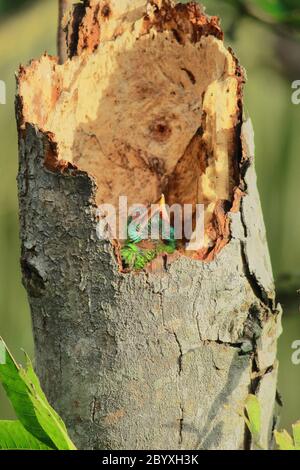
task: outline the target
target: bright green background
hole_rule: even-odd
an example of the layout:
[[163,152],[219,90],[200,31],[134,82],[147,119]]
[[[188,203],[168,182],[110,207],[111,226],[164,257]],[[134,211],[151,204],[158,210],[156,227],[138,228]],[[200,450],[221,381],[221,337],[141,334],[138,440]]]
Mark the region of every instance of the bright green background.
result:
[[[280,299],[285,309],[284,332],[279,344],[280,374],[279,387],[285,403],[282,413],[281,425],[288,427],[300,417],[300,366],[291,364],[292,342],[300,337],[299,300],[295,291],[300,287],[300,228],[299,205],[300,163],[299,155],[300,145],[300,107],[291,103],[291,81],[300,79],[300,41],[295,33],[293,42],[289,39],[291,35],[290,26],[284,29],[284,48],[279,46],[280,42],[277,25],[269,25],[243,14],[239,19],[236,7],[241,1],[206,0],[208,13],[220,15],[223,19],[223,25],[227,33],[227,43],[233,47],[241,62],[247,69],[248,81],[245,92],[246,110],[252,118],[256,136],[256,159],[259,187],[261,195],[274,271]],[[25,348],[33,357],[33,352],[29,310],[25,292],[22,286],[19,265],[18,221],[16,188],[17,158],[17,139],[14,113],[15,73],[20,63],[26,63],[30,58],[37,57],[46,50],[50,53],[55,54],[57,18],[57,0],[25,1],[26,5],[22,8],[23,0],[0,1],[0,79],[7,83],[7,105],[0,105],[0,320],[0,332],[18,359],[23,358],[19,348]],[[299,0],[251,0],[259,7],[273,8],[267,20],[282,21],[279,13],[284,7],[298,6]],[[11,418],[12,411],[0,390],[0,418]],[[284,17],[289,24],[296,21],[297,15],[295,11],[290,18]],[[259,8],[255,13],[262,13]]]

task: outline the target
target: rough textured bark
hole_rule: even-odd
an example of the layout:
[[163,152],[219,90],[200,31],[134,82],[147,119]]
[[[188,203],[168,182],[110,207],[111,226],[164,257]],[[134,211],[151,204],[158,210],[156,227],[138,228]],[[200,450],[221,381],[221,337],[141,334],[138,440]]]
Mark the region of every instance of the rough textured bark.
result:
[[[43,386],[51,402],[64,418],[75,442],[82,449],[246,449],[252,446],[242,415],[248,392],[257,393],[264,415],[262,444],[271,446],[277,374],[276,342],[281,326],[281,310],[276,304],[272,274],[255,175],[253,137],[251,121],[242,122],[242,95],[243,73],[231,51],[226,51],[217,18],[207,18],[196,4],[174,6],[172,2],[112,1],[76,5],[68,27],[70,60],[61,66],[46,56],[20,71],[17,105],[20,155],[19,188],[23,278],[31,307],[36,350],[36,365]],[[125,273],[120,265],[117,242],[100,241],[96,235],[98,202],[110,202],[125,190],[140,202],[153,202],[164,189],[170,202],[204,202],[206,206],[206,240],[203,249],[189,257],[181,250],[173,257],[163,256],[144,271]],[[40,89],[38,85],[41,76],[49,76]],[[140,74],[138,62],[145,68]]]
[[66,35],[64,31],[64,18],[67,13],[68,9],[69,8],[70,8],[72,4],[72,0],[58,0],[58,18],[57,41],[57,47],[58,53],[59,63],[64,63],[68,56],[67,54]]

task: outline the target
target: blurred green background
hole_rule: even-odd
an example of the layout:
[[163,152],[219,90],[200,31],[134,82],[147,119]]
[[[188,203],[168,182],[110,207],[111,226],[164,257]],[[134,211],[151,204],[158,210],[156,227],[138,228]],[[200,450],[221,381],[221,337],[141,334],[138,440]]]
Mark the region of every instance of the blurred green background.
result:
[[[300,107],[291,103],[291,82],[300,79],[300,17],[299,0],[204,0],[208,13],[220,16],[226,33],[226,42],[234,49],[247,72],[248,80],[245,91],[246,111],[251,117],[254,125],[256,145],[256,162],[259,185],[279,299],[284,307],[284,332],[279,343],[280,376],[279,387],[284,403],[279,424],[290,429],[291,423],[300,418],[300,367],[291,363],[291,343],[300,338],[300,317],[297,290],[300,286],[300,220],[299,213],[300,157]],[[29,310],[25,291],[22,286],[19,264],[18,215],[16,179],[18,162],[17,151],[17,138],[14,111],[15,79],[14,75],[20,63],[25,64],[29,59],[40,56],[44,51],[56,54],[57,0],[0,0],[0,77],[7,85],[7,104],[0,106],[0,260],[0,333],[18,359],[22,360],[21,347],[33,355],[33,348]],[[12,418],[13,413],[1,389],[0,392],[0,419]]]

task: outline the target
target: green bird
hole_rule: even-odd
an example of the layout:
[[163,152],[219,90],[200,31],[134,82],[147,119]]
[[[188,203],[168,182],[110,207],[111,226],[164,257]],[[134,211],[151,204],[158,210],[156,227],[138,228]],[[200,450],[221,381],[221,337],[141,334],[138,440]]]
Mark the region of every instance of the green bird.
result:
[[[144,268],[148,263],[152,261],[161,254],[170,254],[174,253],[176,249],[175,230],[170,224],[169,217],[166,208],[164,195],[162,195],[157,210],[149,216],[149,212],[143,217],[137,216],[135,217],[131,216],[128,218],[127,233],[127,240],[121,250],[121,258],[126,268],[139,270]],[[154,225],[154,232],[159,235],[159,240],[150,240],[151,232]],[[147,248],[142,244],[147,245]]]

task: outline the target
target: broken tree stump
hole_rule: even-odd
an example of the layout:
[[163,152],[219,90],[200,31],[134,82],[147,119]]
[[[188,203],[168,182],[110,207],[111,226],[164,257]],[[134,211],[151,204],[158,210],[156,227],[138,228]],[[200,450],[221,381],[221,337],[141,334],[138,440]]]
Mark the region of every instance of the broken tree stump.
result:
[[[230,49],[226,49],[218,19],[206,16],[199,4],[175,4],[170,1],[88,1],[75,5],[66,26],[68,43],[68,59],[61,65],[56,58],[45,55],[19,70],[17,104],[20,155],[19,190],[23,278],[31,308],[38,374],[50,402],[63,417],[77,446],[83,449],[249,449],[252,445],[242,416],[246,396],[251,392],[258,396],[263,410],[262,445],[271,446],[277,374],[276,343],[280,330],[280,309],[276,304],[272,274],[255,174],[252,123],[243,120],[243,97],[244,72]],[[125,271],[120,260],[120,242],[101,240],[97,237],[97,205],[105,203],[117,205],[120,195],[127,195],[129,204],[137,202],[148,205],[156,201],[163,192],[169,204],[205,204],[205,240],[201,249],[187,253],[182,246],[172,257],[163,254],[141,271]]]

